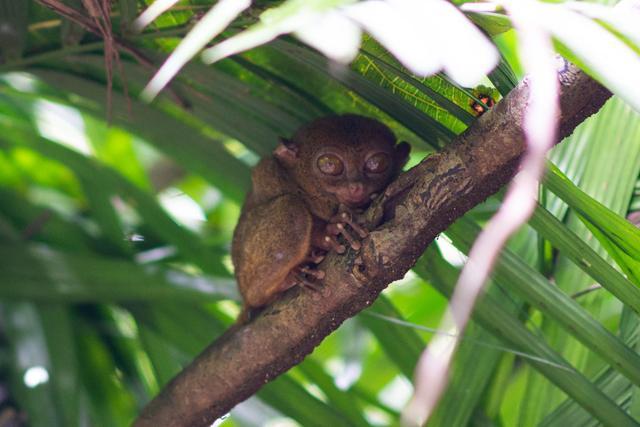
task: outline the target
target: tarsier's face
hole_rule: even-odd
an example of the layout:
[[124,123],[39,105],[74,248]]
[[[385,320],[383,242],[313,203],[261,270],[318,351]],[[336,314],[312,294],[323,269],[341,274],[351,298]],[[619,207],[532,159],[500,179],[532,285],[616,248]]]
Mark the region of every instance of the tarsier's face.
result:
[[363,208],[369,204],[374,194],[382,191],[399,172],[406,161],[410,148],[407,143],[395,144],[395,137],[387,127],[378,121],[357,115],[348,114],[340,116],[331,116],[318,119],[298,130],[292,140],[283,139],[274,154],[291,172],[298,185],[308,194],[324,194],[332,196],[339,202],[353,208]]
[[330,143],[317,149],[310,159],[312,163],[311,169],[319,185],[326,192],[334,195],[339,202],[353,208],[365,207],[369,204],[373,195],[379,192],[387,186],[396,170],[394,151],[393,145],[383,139],[365,144],[347,145]]

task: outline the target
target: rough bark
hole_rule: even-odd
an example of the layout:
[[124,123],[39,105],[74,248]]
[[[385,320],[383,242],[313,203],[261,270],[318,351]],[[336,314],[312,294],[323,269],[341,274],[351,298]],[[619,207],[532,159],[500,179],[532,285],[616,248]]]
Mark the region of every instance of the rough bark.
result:
[[[525,147],[522,123],[529,91],[526,79],[490,111],[478,119],[470,128],[443,151],[427,158],[414,168],[400,176],[390,187],[383,203],[377,203],[367,211],[366,218],[370,225],[383,221],[364,242],[360,253],[349,252],[344,255],[330,255],[320,267],[327,272],[323,288],[318,292],[293,289],[249,324],[233,328],[215,341],[167,385],[161,393],[144,410],[135,424],[139,427],[178,426],[208,426],[238,403],[252,395],[263,385],[298,363],[345,320],[372,304],[381,291],[391,282],[400,278],[411,268],[430,242],[460,216],[498,190],[513,177]],[[570,134],[577,125],[600,108],[611,95],[608,91],[576,68],[563,61],[558,72],[561,88],[560,139]]]

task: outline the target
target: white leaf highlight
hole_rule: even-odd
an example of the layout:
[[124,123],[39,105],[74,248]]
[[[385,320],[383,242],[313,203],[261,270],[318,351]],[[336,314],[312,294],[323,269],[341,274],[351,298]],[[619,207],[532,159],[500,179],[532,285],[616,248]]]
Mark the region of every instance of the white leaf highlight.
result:
[[221,32],[244,10],[250,6],[250,0],[220,0],[215,6],[211,8],[186,36],[161,67],[142,93],[142,98],[148,101],[152,100],[170,81],[185,64],[192,58],[213,38]]
[[[539,6],[539,22],[549,32],[571,50],[597,78],[613,92],[622,98],[634,108],[640,112],[640,57],[634,50],[605,28],[592,20],[561,5],[541,4]],[[640,24],[636,21],[636,27],[628,33],[632,36],[637,33]],[[624,8],[624,11],[633,14],[633,10]],[[591,8],[583,8],[584,12]]]
[[490,41],[454,6],[444,0],[368,0],[345,8],[345,13],[360,25],[397,57],[400,62],[417,75],[426,76],[443,70],[461,86],[474,86],[496,65],[499,59],[497,51]]
[[141,31],[153,21],[179,1],[180,0],[157,0],[146,9],[142,13],[133,23],[133,27],[134,31],[139,32]]
[[637,7],[637,2],[621,2],[614,8],[594,3],[576,2],[571,2],[564,4],[569,8],[590,18],[599,20],[611,26],[619,33],[630,40],[638,48],[640,48],[640,7]]
[[345,64],[351,62],[357,55],[361,41],[361,31],[359,27],[341,13],[335,11],[331,11],[320,15],[311,23],[296,30],[294,33],[299,39],[318,50],[330,59]]

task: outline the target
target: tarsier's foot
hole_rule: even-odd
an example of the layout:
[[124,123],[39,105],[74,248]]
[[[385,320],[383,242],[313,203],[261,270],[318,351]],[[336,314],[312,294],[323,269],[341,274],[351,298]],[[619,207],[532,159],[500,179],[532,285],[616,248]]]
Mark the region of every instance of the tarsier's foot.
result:
[[325,251],[318,249],[312,249],[307,257],[306,262],[307,263],[318,264],[323,261],[326,256],[326,251]]
[[317,280],[322,280],[325,276],[325,275],[324,271],[313,268],[306,266],[301,266],[303,267],[299,267],[299,271],[307,276],[311,277]]
[[343,254],[344,253],[346,249],[344,245],[340,244],[334,234],[331,234],[330,229],[329,231],[329,226],[327,226],[327,230],[328,234],[324,237],[324,241],[325,245],[328,249],[332,250],[339,254]]
[[345,249],[337,240],[337,236],[341,235],[347,242],[352,249],[356,251],[360,250],[361,246],[360,240],[368,236],[368,232],[354,220],[352,214],[348,212],[340,212],[330,220],[326,228],[328,234],[325,240],[333,245],[331,247],[339,253],[344,253]]
[[319,291],[321,288],[321,283],[319,283],[304,274],[295,274],[297,285],[314,291]]
[[325,272],[321,270],[318,270],[315,266],[303,264],[295,268],[294,273],[295,280],[297,285],[316,291],[319,291],[322,285],[321,281],[325,276]]

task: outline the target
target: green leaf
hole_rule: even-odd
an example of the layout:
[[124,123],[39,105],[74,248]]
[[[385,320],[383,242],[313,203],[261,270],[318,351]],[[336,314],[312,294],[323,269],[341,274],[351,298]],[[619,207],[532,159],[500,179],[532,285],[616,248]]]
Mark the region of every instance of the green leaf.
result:
[[640,288],[636,287],[609,264],[606,260],[601,257],[575,234],[565,226],[545,209],[539,206],[535,211],[529,222],[531,226],[539,232],[564,254],[573,260],[576,265],[582,269],[636,312],[640,314]]
[[[113,121],[123,127],[141,136],[181,164],[208,179],[222,190],[227,196],[240,201],[249,185],[249,175],[247,167],[228,153],[218,141],[214,141],[165,113],[136,101],[130,100],[132,114],[128,114],[127,100],[119,93],[113,92],[112,99],[114,113]],[[87,113],[91,113],[99,117],[106,117],[103,102],[104,86],[70,74],[51,71],[38,71],[37,75],[57,87],[70,93],[78,93],[84,98],[92,100],[90,109],[86,102],[76,99],[70,104],[79,107]],[[141,123],[155,123],[151,125],[142,126]],[[210,167],[214,161],[216,168]]]
[[3,276],[6,280],[0,281],[0,297],[5,298],[22,298],[45,301],[101,302],[120,301],[170,301],[175,299],[190,301],[217,300],[238,297],[234,281],[227,279],[200,277],[195,277],[176,270],[152,268],[144,268],[131,262],[115,258],[100,257],[78,253],[68,253],[56,251],[44,246],[26,246],[15,244],[0,244],[0,256],[3,260]]
[[401,318],[400,313],[386,297],[383,295],[376,300],[371,309],[373,313],[369,315],[367,311],[359,318],[363,323],[374,335],[387,355],[398,367],[403,374],[408,378],[412,378],[417,361],[424,348],[424,342],[415,331],[410,328],[386,321],[384,317],[376,317],[373,314],[378,314],[386,317],[397,318]]
[[491,81],[503,97],[507,95],[518,83],[518,80],[512,68],[506,60],[504,56],[501,55],[500,61],[495,69],[488,76]]
[[321,364],[316,362],[312,358],[308,358],[297,367],[310,381],[319,387],[327,398],[327,402],[336,409],[348,420],[350,425],[359,426],[369,426],[362,413],[362,408],[353,395],[346,391],[341,390],[336,386],[332,377],[324,371]]
[[469,99],[465,91],[461,90],[454,84],[450,84],[447,79],[440,75],[422,79],[413,76],[401,66],[395,58],[371,38],[367,37],[364,41],[362,53],[356,59],[353,65],[354,69],[370,80],[377,82],[379,86],[386,88],[412,104],[457,133],[462,131],[476,118],[466,109]]
[[[637,387],[632,389],[632,384],[623,376],[611,368],[603,368],[594,378],[594,382],[609,396],[622,406],[626,407],[635,388],[637,394]],[[597,420],[594,420],[592,416],[581,407],[571,400],[567,399],[553,411],[548,414],[541,423],[541,425],[548,426],[565,426],[569,423],[575,423],[581,425],[597,425]],[[621,338],[631,347],[637,348],[640,338],[638,326],[640,326],[640,318],[627,308],[623,313],[621,323]]]
[[89,235],[85,233],[79,225],[64,220],[57,214],[51,210],[33,205],[19,195],[7,190],[0,189],[0,212],[12,222],[14,228],[21,231],[23,236],[26,231],[31,233],[30,240],[53,243],[62,250],[83,251],[91,250],[94,243]]
[[539,21],[542,26],[565,48],[560,51],[571,52],[570,60],[576,59],[585,70],[599,79],[614,93],[619,96],[636,109],[640,111],[640,89],[635,82],[635,78],[640,72],[640,60],[636,51],[627,45],[604,27],[592,20],[561,5],[554,5],[546,3],[540,3],[541,7],[529,10],[536,12],[533,18]]
[[[289,375],[283,375],[274,381],[267,383],[257,394],[261,400],[277,409],[284,414],[294,419],[304,426],[348,426],[357,425],[349,421],[348,417],[332,407],[311,395],[297,382],[292,379]],[[295,399],[291,398],[295,395]]]
[[[156,73],[140,96],[147,101],[151,101],[166,86],[179,70],[215,37],[224,31],[231,22],[243,11],[250,6],[250,1],[221,0],[208,11],[185,36],[179,44]],[[138,31],[148,23],[137,20]]]
[[125,388],[123,383],[117,375],[103,375],[104,372],[115,373],[117,368],[113,355],[97,333],[96,328],[84,319],[76,318],[73,323],[77,331],[78,349],[81,377],[89,398],[90,413],[93,420],[100,421],[108,425],[116,427],[130,425],[136,414],[134,398],[130,391]]
[[[566,202],[570,207],[574,209],[586,220],[617,246],[626,254],[637,261],[640,261],[640,230],[625,219],[613,212],[605,206],[589,196],[568,180],[557,167],[550,164],[549,171],[545,177],[544,182],[547,187]],[[638,126],[638,134],[640,137],[640,126]]]
[[[635,383],[640,385],[640,357],[605,328],[578,304],[530,267],[525,264],[508,250],[504,250],[495,265],[493,274],[496,281],[504,286],[508,284],[516,292],[546,315],[555,320],[571,334],[585,345],[595,352]],[[449,228],[448,233],[455,245],[465,252],[469,250],[474,238],[479,232],[479,228],[463,218]]]
[[[563,164],[576,176],[582,190],[596,198],[615,212],[622,213],[626,212],[635,181],[640,171],[640,148],[636,142],[638,122],[638,115],[627,105],[619,99],[613,98],[607,102],[603,108],[579,127],[576,135],[571,137],[571,143],[577,142],[576,151],[568,150]],[[602,359],[581,345],[555,323],[546,318],[542,318],[540,328],[549,341],[577,368],[593,372],[602,368]],[[524,407],[518,422],[525,426],[537,424],[549,411],[565,398],[540,376],[531,376],[527,386],[531,393],[522,398],[533,403]],[[557,287],[570,295],[584,291],[593,285],[593,279],[586,274],[569,258],[561,251],[556,258],[553,274]],[[612,318],[607,313],[607,307],[616,303],[611,301],[611,296],[605,292],[593,292],[580,298],[581,305],[599,319],[609,322],[607,326],[613,329],[620,312],[618,308]],[[567,227],[605,259],[606,254],[575,212],[569,209],[565,221]],[[552,208],[561,215],[566,208],[562,208],[561,200]]]
[[129,32],[131,28],[133,21],[138,14],[137,0],[119,0],[119,8],[121,16],[120,23],[121,28],[123,32]]
[[[30,414],[30,425],[36,427],[43,426],[63,426],[63,412],[70,407],[58,408],[54,393],[55,389],[51,382],[51,360],[42,322],[35,304],[24,302],[16,303],[1,303],[0,309],[9,343],[12,393],[22,408]],[[73,397],[79,398],[76,390]],[[62,384],[57,382],[58,387]]]
[[[485,295],[476,305],[473,317],[480,325],[502,339],[509,345],[536,358],[536,359],[527,358],[527,362],[575,400],[602,422],[633,426],[635,422],[613,402],[590,382],[570,365],[540,338],[532,333],[521,324],[519,320],[504,309],[502,304],[490,295]],[[416,266],[416,270],[421,274],[428,274],[429,250],[421,259]],[[438,284],[434,283],[438,290],[446,295],[450,295],[453,291],[452,287],[442,283],[443,287]]]
[[[217,257],[192,233],[175,223],[150,195],[136,187],[113,171],[86,157],[76,152],[51,141],[40,143],[36,136],[23,129],[16,128],[11,130],[22,136],[19,141],[40,153],[72,167],[76,173],[85,178],[99,180],[103,190],[108,189],[112,195],[121,193],[130,198],[138,213],[156,233],[175,245],[184,255],[194,261],[204,270],[217,275],[225,275],[226,271],[219,257]],[[4,142],[0,138],[0,146]]]
[[502,14],[486,12],[487,13],[467,12],[465,15],[481,28],[490,35],[493,36],[506,32],[512,28],[511,21],[508,17]]
[[[473,321],[466,329],[459,348],[453,360],[449,383],[441,400],[428,423],[429,427],[459,425],[467,425],[471,420],[475,411],[479,409],[482,399],[486,397],[491,380],[496,380],[494,373],[502,356],[503,347],[498,339],[485,329],[481,328]],[[460,272],[446,262],[438,250],[432,245],[423,259],[428,259],[428,270],[423,266],[417,269],[418,274],[429,280],[438,289],[451,289],[455,284]],[[504,298],[504,295],[494,292],[497,289],[493,288],[488,291],[497,298]],[[504,304],[505,308],[511,308],[513,312],[517,307],[512,304]],[[491,395],[497,395],[501,392],[497,390]],[[506,359],[513,360],[512,356]]]
[[78,394],[81,381],[76,349],[75,334],[71,309],[67,306],[54,304],[39,305],[39,314],[46,339],[51,365],[50,379],[57,409],[60,415],[62,426],[82,426],[81,406],[84,409]]
[[[222,322],[202,309],[195,309],[191,306],[165,304],[161,307],[135,307],[133,313],[145,327],[157,332],[168,343],[174,346],[181,352],[184,363],[197,354],[217,335],[222,333],[225,327]],[[353,425],[346,421],[349,417],[313,396],[299,384],[287,375],[283,375],[266,385],[258,393],[258,397],[284,414],[297,420],[303,425],[319,426],[328,425],[346,426]],[[155,360],[154,365],[166,370],[166,362],[162,362],[158,357],[151,355],[151,361]],[[175,316],[180,316],[189,326],[187,331],[180,325],[175,324]]]
[[[424,115],[417,108],[393,95],[393,94],[348,68],[339,73],[336,73],[333,77],[391,116],[395,118],[433,147],[441,146],[456,135],[436,120]],[[321,56],[299,46],[294,43],[277,40],[269,45],[289,57],[292,61],[300,63],[328,76],[332,76],[331,72],[326,60]]]

